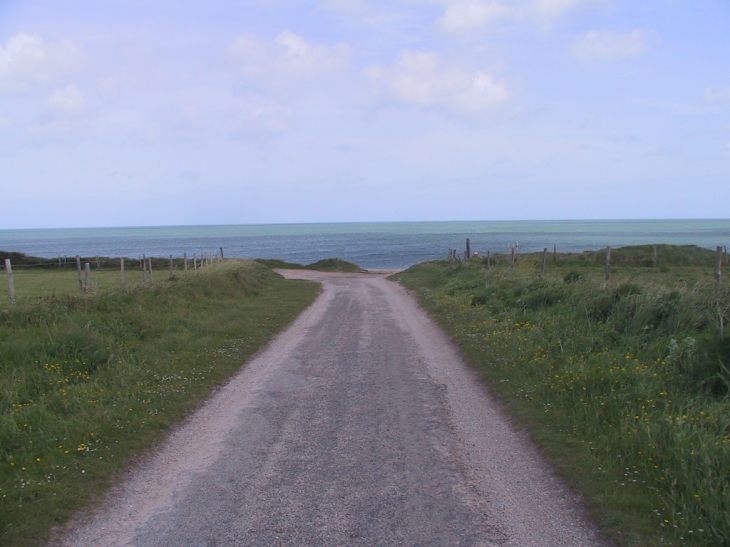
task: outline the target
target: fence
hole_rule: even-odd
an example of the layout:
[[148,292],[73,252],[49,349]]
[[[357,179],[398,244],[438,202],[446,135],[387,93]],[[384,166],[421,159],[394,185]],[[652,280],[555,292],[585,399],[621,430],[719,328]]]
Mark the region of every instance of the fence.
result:
[[[727,246],[717,246],[714,252],[708,249],[703,249],[696,247],[689,249],[663,244],[661,245],[643,245],[626,247],[632,251],[628,253],[621,249],[613,249],[609,246],[600,251],[587,251],[583,253],[573,253],[572,255],[584,256],[584,259],[602,262],[605,272],[606,281],[610,281],[614,259],[618,257],[625,265],[657,266],[662,262],[671,262],[689,264],[703,263],[708,265],[708,260],[713,260],[715,282],[720,283],[722,275],[722,263],[729,264]],[[518,242],[509,246],[506,253],[496,255],[487,250],[485,255],[480,256],[478,251],[473,253],[471,249],[471,241],[467,237],[463,257],[459,256],[458,250],[454,248],[449,248],[447,258],[448,264],[462,264],[475,259],[480,259],[488,269],[498,262],[504,263],[513,271],[520,254]],[[541,276],[547,275],[549,248],[544,246],[541,254],[540,271]],[[556,265],[559,260],[557,244],[553,244],[553,261]],[[650,257],[645,255],[651,253]]]
[[85,295],[92,290],[92,265],[94,271],[103,272],[119,271],[119,285],[122,290],[126,289],[128,275],[133,271],[140,270],[142,285],[154,282],[154,270],[169,272],[169,278],[174,277],[177,271],[186,276],[189,271],[196,272],[214,263],[225,259],[222,246],[217,253],[194,253],[189,257],[186,252],[182,257],[174,258],[172,254],[167,258],[155,258],[142,255],[136,259],[122,257],[118,258],[82,257],[78,255],[71,259],[66,256],[50,260],[43,260],[25,256],[19,253],[5,253],[4,264],[7,278],[9,299],[12,304],[16,303],[18,294],[16,290],[14,271],[27,273],[53,270],[75,272],[77,277],[80,292]]

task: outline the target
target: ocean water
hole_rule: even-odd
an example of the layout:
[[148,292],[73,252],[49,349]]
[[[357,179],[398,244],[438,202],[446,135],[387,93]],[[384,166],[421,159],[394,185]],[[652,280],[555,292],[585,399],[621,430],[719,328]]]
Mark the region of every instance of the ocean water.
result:
[[509,246],[517,244],[521,252],[532,252],[556,245],[560,252],[577,252],[630,245],[666,243],[680,245],[690,244],[713,249],[719,245],[730,245],[730,219],[710,220],[530,221],[417,222],[193,226],[10,230],[0,230],[0,250],[21,252],[29,255],[50,258],[80,256],[138,257],[142,255],[160,257],[215,253],[222,247],[226,257],[247,258],[274,258],[305,264],[324,258],[337,257],[354,262],[368,269],[392,269],[405,268],[420,262],[447,257],[448,249],[456,247],[462,255],[466,237],[470,238],[472,251],[499,253],[508,252]]

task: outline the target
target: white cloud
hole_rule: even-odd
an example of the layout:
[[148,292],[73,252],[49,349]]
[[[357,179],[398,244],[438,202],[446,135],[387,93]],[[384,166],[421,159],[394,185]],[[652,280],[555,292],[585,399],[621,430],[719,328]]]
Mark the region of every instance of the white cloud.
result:
[[534,0],[529,7],[529,8],[533,13],[542,14],[552,17],[557,17],[568,11],[572,10],[582,4],[586,4],[586,0]]
[[74,85],[71,84],[65,87],[57,89],[46,99],[45,106],[50,111],[59,114],[75,114],[80,112],[84,109],[85,103],[84,97],[80,90]]
[[286,51],[281,59],[286,67],[295,70],[310,72],[336,69],[343,67],[348,61],[350,54],[350,47],[344,44],[337,44],[331,47],[323,45],[311,45],[302,37],[287,30],[278,35],[275,40],[276,44],[283,47]]
[[492,21],[508,15],[512,12],[510,9],[496,1],[469,0],[457,2],[447,6],[445,14],[439,19],[439,23],[442,29],[448,32],[454,32],[484,26]]
[[730,88],[728,88],[717,90],[711,87],[708,87],[705,92],[704,98],[706,102],[711,103],[721,103],[730,102]]
[[250,113],[249,118],[253,127],[257,129],[261,129],[272,132],[278,132],[286,130],[290,128],[291,123],[289,119],[293,113],[289,109],[274,105],[269,105],[256,108]]
[[491,23],[501,19],[536,20],[554,19],[580,6],[595,1],[593,0],[435,0],[440,4],[446,5],[445,13],[438,21],[439,25],[444,31],[451,32],[465,31],[486,26]]
[[483,111],[494,107],[509,100],[510,94],[506,86],[498,82],[489,74],[482,72],[470,72],[457,65],[444,63],[437,53],[404,51],[392,66],[388,67],[373,65],[365,70],[366,77],[399,102],[420,106],[441,106],[464,111]]
[[645,32],[639,28],[629,33],[619,33],[612,31],[592,31],[579,35],[574,41],[571,48],[571,53],[573,57],[582,61],[613,61],[639,55],[647,49],[647,37]]
[[39,36],[19,33],[8,40],[4,45],[0,45],[0,92],[12,92],[25,91],[44,86],[50,85],[58,78],[78,69],[84,63],[84,52],[80,47],[69,41],[63,41],[47,45]]
[[337,44],[333,46],[311,44],[304,38],[286,29],[277,36],[273,42],[266,42],[249,33],[237,37],[228,49],[228,56],[240,70],[249,76],[277,78],[293,76],[309,76],[342,68],[348,64],[351,51],[347,44]]

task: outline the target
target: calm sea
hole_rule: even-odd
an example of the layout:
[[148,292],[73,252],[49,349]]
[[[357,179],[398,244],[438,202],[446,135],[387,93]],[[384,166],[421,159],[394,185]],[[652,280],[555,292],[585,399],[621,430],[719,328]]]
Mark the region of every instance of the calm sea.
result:
[[691,244],[708,248],[730,244],[730,219],[712,220],[553,221],[500,221],[252,225],[145,227],[64,229],[0,230],[0,250],[22,252],[29,255],[51,258],[62,256],[121,256],[135,258],[141,255],[164,257],[216,252],[222,246],[227,257],[248,258],[274,258],[305,264],[324,258],[337,257],[354,262],[366,268],[404,268],[423,261],[447,257],[449,247],[463,251],[466,237],[470,238],[472,251],[508,252],[510,245],[518,244],[521,252],[537,251],[557,245],[559,252],[574,252],[638,244],[667,243],[681,245]]

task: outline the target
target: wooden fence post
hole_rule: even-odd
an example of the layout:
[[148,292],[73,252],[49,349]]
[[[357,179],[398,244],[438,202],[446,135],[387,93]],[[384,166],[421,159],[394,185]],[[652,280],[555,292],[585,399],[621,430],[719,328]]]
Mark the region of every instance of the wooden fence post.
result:
[[174,256],[170,255],[170,277],[173,277],[173,257]]
[[470,259],[471,258],[470,239],[471,238],[466,238],[466,246],[465,257],[466,259]]
[[145,284],[147,280],[147,262],[146,257],[144,254],[141,260],[142,278],[142,283]]
[[718,245],[716,252],[716,262],[715,275],[715,279],[718,285],[721,281],[722,269],[723,247]]
[[220,247],[220,254],[221,260],[224,260],[224,254],[223,249],[224,248]]
[[557,263],[557,246],[558,245],[554,244],[554,252],[553,250],[554,263]]
[[122,256],[120,259],[121,285],[122,290],[125,290],[125,272],[124,259]]
[[85,278],[83,292],[86,293],[89,291],[90,285],[90,263],[86,262],[84,266],[85,274]]
[[515,250],[514,246],[511,246],[510,251],[510,270],[514,270],[515,256]]
[[546,273],[546,269],[547,259],[548,249],[546,246],[543,251],[542,263],[541,274],[539,275],[544,276]]
[[197,257],[195,252],[193,255],[193,267],[194,271],[197,271]]
[[183,259],[184,265],[184,274],[187,275],[188,267],[188,263],[187,254],[185,251]]
[[11,261],[10,259],[5,259],[5,269],[7,274],[9,294],[9,297],[12,304],[16,304],[16,299],[14,285]]
[[82,275],[82,271],[80,257],[79,255],[76,255],[76,262],[78,277],[79,284],[80,286],[80,290],[83,294],[84,288]]
[[611,255],[611,249],[610,245],[607,249],[606,253],[605,270],[606,281],[610,280]]
[[491,255],[489,249],[487,252],[487,269],[491,269]]
[[152,257],[148,259],[148,264],[149,280],[152,284],[153,280],[152,261]]

